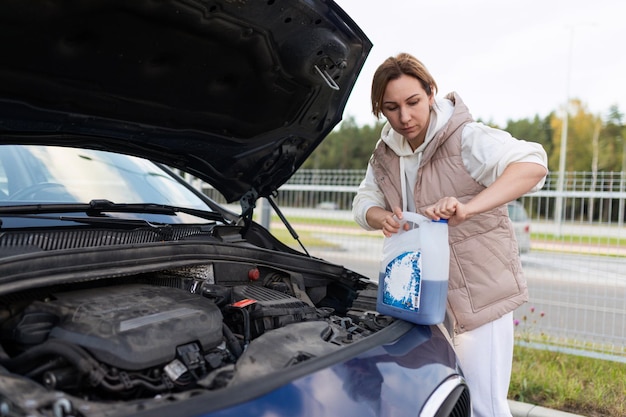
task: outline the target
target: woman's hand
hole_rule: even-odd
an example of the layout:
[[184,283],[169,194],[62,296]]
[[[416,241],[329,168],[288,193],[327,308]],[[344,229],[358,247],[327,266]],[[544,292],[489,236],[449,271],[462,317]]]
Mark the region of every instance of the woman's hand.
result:
[[448,219],[449,226],[455,226],[467,220],[476,215],[487,211],[516,199],[528,192],[546,175],[546,167],[532,162],[518,162],[508,165],[498,179],[466,203],[461,203],[454,197],[445,197],[425,210],[425,214],[432,219],[437,220],[442,219]]
[[[400,220],[403,218],[402,211],[398,206],[394,208],[393,212],[388,211],[380,207],[372,207],[367,211],[366,216],[367,222],[374,228],[381,229],[381,230],[385,237],[389,237],[399,231],[401,226]],[[408,229],[408,224],[405,223],[405,228]]]
[[449,226],[456,226],[471,217],[466,205],[460,202],[454,197],[444,197],[433,205],[425,209],[426,216],[434,220],[447,219]]
[[381,229],[385,237],[389,237],[399,231],[401,226],[400,220],[402,219],[402,211],[399,207],[395,207],[394,212],[387,212],[382,221],[382,225]]

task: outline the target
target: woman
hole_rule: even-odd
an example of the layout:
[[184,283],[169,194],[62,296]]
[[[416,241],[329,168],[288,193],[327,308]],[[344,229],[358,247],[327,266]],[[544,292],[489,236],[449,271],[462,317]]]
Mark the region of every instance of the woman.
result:
[[403,53],[383,61],[374,74],[372,86],[372,110],[376,117],[384,116],[387,120],[369,163],[366,175],[353,202],[353,213],[356,222],[367,230],[381,229],[386,238],[399,231],[403,211],[413,211],[433,219],[448,219],[451,255],[446,325],[452,336],[472,397],[474,417],[496,417],[511,416],[507,400],[513,353],[513,310],[529,299],[512,225],[508,217],[506,204],[527,193],[542,188],[547,172],[547,156],[541,145],[516,139],[506,132],[474,122],[466,106],[456,93],[450,93],[444,98],[436,98],[437,84],[424,65],[413,56]]

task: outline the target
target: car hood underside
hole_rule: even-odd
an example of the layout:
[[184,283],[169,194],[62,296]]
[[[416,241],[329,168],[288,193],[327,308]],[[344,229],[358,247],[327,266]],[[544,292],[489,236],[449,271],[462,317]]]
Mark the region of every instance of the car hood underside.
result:
[[59,0],[9,1],[0,3],[0,109],[2,116],[0,143],[29,143],[83,146],[126,153],[144,157],[179,168],[209,182],[231,203],[249,192],[267,197],[291,176],[339,120],[352,87],[372,44],[355,24],[335,3],[285,0],[235,2],[228,0],[172,0],[155,2],[111,0],[76,3]]

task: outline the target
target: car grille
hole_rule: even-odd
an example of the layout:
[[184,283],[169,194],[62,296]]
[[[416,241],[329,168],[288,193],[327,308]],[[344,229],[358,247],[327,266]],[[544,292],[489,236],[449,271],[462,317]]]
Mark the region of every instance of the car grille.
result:
[[471,406],[469,390],[466,386],[464,386],[460,395],[454,404],[453,408],[447,416],[450,417],[467,417],[471,415]]
[[433,392],[422,409],[419,417],[471,417],[471,409],[470,392],[463,378],[457,375],[446,380]]

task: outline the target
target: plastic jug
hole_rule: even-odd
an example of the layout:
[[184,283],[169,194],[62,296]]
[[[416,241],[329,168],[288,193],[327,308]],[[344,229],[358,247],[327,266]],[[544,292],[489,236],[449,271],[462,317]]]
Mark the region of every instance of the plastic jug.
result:
[[[399,232],[384,240],[383,253],[379,275],[379,285],[377,301],[377,312],[418,324],[429,325],[442,323],[445,315],[448,284],[450,249],[449,250],[447,220],[435,221],[413,212],[403,212],[402,226]],[[404,225],[408,221],[410,230],[404,230]]]

